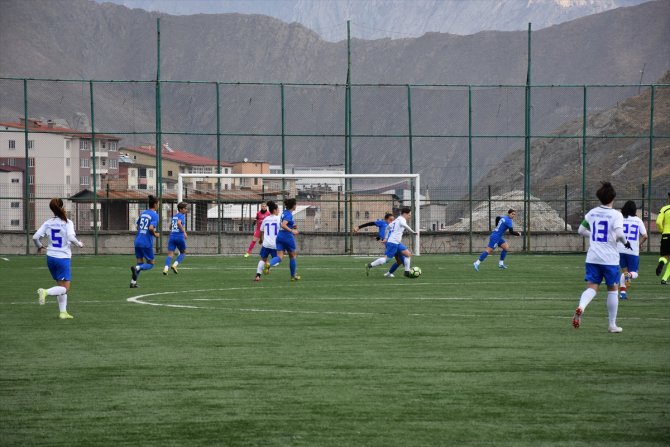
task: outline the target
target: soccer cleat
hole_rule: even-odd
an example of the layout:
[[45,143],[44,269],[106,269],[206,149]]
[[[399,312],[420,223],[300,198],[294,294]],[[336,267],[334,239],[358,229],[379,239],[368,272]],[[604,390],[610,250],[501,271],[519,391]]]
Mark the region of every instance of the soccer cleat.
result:
[[661,285],[665,285],[668,283],[664,280],[661,280]]
[[394,278],[394,274],[389,272],[386,272],[384,275],[385,277],[390,278]]
[[136,266],[132,266],[130,267],[131,271],[132,279],[134,281],[136,281],[138,276],[137,275],[137,271]]
[[474,269],[478,272],[479,270],[479,264],[476,262],[473,263]]
[[620,291],[620,299],[622,300],[626,300],[627,298],[627,292],[625,291]]
[[623,329],[621,327],[615,326],[609,326],[608,328],[608,332],[611,333],[619,333],[623,332]]
[[507,269],[507,266],[503,264],[499,264],[498,267],[500,269]]
[[172,271],[176,274],[178,274],[178,270],[176,266],[174,265],[173,265],[170,267]]
[[136,283],[131,282],[130,284],[130,288],[137,288],[140,286]]
[[663,271],[664,263],[665,262],[659,261],[657,265],[656,270],[655,269],[656,276],[660,276],[661,272]]
[[260,282],[261,280],[260,274],[259,276],[258,273],[254,280],[256,282]]
[[39,305],[44,305],[46,301],[47,293],[45,289],[41,288],[39,288],[38,290],[37,288],[38,300]]
[[578,328],[580,327],[583,311],[582,309],[578,307],[575,311],[572,321],[572,323],[573,327],[577,329]]
[[249,254],[248,252],[244,254],[244,258],[248,258],[250,256],[250,252]]
[[266,275],[270,274],[270,266],[269,262],[266,262],[263,268],[263,274]]
[[369,276],[370,272],[371,267],[372,268],[371,264],[367,263],[369,264],[366,264],[366,276]]
[[73,319],[73,316],[66,312],[60,312],[58,318],[62,320],[67,319]]
[[168,267],[164,268],[162,273],[164,274],[162,275],[167,275],[168,273],[168,268],[166,268]]
[[409,271],[405,271],[404,274],[405,277],[412,278],[412,276],[410,272]]
[[297,281],[301,280],[301,277],[298,275],[296,275],[292,277],[291,278],[292,283],[293,281]]

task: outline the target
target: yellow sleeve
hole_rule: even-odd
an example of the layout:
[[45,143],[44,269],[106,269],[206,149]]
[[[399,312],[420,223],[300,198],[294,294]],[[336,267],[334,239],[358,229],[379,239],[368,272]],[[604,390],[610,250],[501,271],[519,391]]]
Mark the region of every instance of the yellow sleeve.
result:
[[663,234],[670,233],[670,205],[665,205],[660,211],[657,218],[656,223],[659,232]]

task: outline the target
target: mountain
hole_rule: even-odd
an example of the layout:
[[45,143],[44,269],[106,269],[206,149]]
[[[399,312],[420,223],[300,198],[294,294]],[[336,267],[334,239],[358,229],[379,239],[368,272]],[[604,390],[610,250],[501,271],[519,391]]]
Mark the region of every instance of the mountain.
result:
[[[81,79],[153,80],[156,76],[156,18],[161,18],[161,79],[256,82],[345,83],[347,44],[326,42],[314,32],[296,23],[288,24],[268,16],[235,14],[172,16],[84,0],[19,1],[5,0],[0,18],[0,76]],[[670,66],[670,2],[662,0],[593,15],[532,32],[532,83],[537,84],[596,84],[648,82],[661,76]],[[481,32],[467,37],[433,32],[417,38],[368,40],[352,39],[351,73],[353,83],[523,84],[526,78],[527,32]],[[385,138],[407,132],[406,88],[402,86],[352,88],[352,121],[354,134],[375,136],[353,138],[354,170],[358,172],[407,172],[407,137]],[[236,134],[221,138],[223,160],[262,159],[278,164],[281,160],[281,138],[272,135],[281,132],[280,85],[221,85],[221,131]],[[147,132],[123,137],[122,146],[153,142],[155,97],[154,84],[95,83],[95,128],[107,133]],[[344,131],[344,87],[289,86],[285,88],[286,133],[341,135]],[[214,84],[163,84],[161,90],[162,132],[213,133],[217,131]],[[435,89],[413,88],[413,128],[416,135],[467,135],[467,90],[463,87]],[[467,140],[424,137],[414,138],[414,170],[422,174],[424,184],[463,186],[467,179]],[[476,90],[475,95],[476,132],[484,135],[523,134],[523,87]],[[88,84],[29,82],[29,113],[31,117],[64,118],[90,116]],[[286,137],[286,162],[312,165],[341,164],[344,160],[343,137]],[[546,105],[533,111],[533,132],[547,132],[582,113],[579,87],[566,100],[553,98],[545,91]],[[480,178],[504,156],[524,145],[522,139],[495,139],[474,153],[475,181]],[[0,119],[12,121],[23,114],[23,94],[21,81],[0,81]],[[167,134],[171,146],[210,156],[215,154],[216,142],[214,137]],[[603,108],[637,92],[634,86],[612,95],[606,90],[589,98]],[[534,98],[542,97],[542,91],[535,91]]]
[[468,0],[330,0],[326,1],[304,0],[257,0],[251,1],[229,0],[218,0],[214,2],[206,0],[172,1],[158,0],[95,0],[101,3],[108,1],[129,7],[177,15],[234,13],[267,15],[289,23],[299,23],[318,33],[326,41],[338,41],[346,39],[346,21],[351,20],[352,37],[366,39],[419,37],[428,32],[437,32],[464,35],[490,30],[505,31],[525,30],[531,21],[534,29],[540,29],[582,17],[622,7],[638,5],[650,0]]

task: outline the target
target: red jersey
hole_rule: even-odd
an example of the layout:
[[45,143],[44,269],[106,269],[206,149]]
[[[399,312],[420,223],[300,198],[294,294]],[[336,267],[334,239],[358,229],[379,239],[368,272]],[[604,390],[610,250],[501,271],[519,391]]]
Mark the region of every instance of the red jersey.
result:
[[261,211],[258,211],[256,215],[256,230],[259,231],[263,220],[268,216],[272,214],[270,212],[267,208],[265,212]]

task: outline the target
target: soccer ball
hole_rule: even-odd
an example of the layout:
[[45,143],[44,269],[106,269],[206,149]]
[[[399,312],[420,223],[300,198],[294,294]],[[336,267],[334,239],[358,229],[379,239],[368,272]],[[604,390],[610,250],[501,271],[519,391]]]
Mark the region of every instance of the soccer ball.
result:
[[410,269],[410,275],[415,278],[419,277],[422,273],[421,267],[415,266]]

